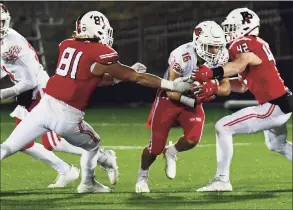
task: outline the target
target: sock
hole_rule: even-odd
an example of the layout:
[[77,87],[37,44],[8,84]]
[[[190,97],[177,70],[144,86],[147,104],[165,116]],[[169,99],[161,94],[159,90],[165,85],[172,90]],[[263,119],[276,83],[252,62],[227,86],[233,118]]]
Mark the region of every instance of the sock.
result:
[[138,177],[148,177],[148,170],[144,170],[140,168],[139,170]]
[[82,154],[80,162],[81,168],[81,173],[82,175],[81,179],[81,183],[86,184],[91,184],[95,176],[95,169],[97,165],[97,161],[98,157],[97,152],[98,154],[98,150],[93,150],[95,151],[86,151]]
[[74,146],[69,143],[63,138],[62,139],[61,137],[60,142],[59,141],[54,149],[54,151],[66,152],[69,153],[78,155],[82,155],[82,154],[85,150],[79,147]]
[[58,171],[59,174],[62,174],[67,172],[70,171],[70,166],[58,157],[51,151],[48,150],[44,148],[44,146],[38,143],[35,143],[34,146],[31,147],[22,152],[29,155],[35,158],[36,159],[38,159],[49,165]]
[[173,144],[167,148],[167,152],[172,155],[175,156],[178,152],[175,146],[175,144]]
[[216,143],[217,163],[217,168],[216,177],[222,178],[220,179],[224,181],[229,181],[230,169],[230,164],[232,159],[233,153],[233,141],[232,134],[229,132],[222,129],[221,131],[217,130],[216,139]]

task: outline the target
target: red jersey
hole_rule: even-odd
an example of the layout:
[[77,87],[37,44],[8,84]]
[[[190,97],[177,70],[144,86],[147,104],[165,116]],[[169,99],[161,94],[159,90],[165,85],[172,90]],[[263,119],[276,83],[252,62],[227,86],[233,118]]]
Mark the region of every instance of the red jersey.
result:
[[285,94],[287,90],[284,84],[284,82],[279,75],[276,65],[274,57],[270,50],[268,43],[258,37],[252,36],[246,36],[241,38],[234,40],[231,44],[229,48],[230,57],[233,61],[238,54],[246,52],[252,52],[259,57],[262,61],[261,65],[253,66],[249,66],[240,74],[247,82],[247,86],[250,91],[255,97],[257,101],[261,104],[265,103],[269,101],[277,98]]
[[87,107],[89,99],[93,91],[102,80],[103,76],[98,77],[91,73],[91,71],[94,67],[96,62],[107,65],[118,61],[118,53],[110,47],[102,44],[84,41],[79,41],[72,39],[67,39],[60,43],[59,48],[59,56],[57,65],[56,74],[52,77],[49,80],[46,87],[46,93],[51,96],[66,103],[67,104],[80,110],[84,110]]

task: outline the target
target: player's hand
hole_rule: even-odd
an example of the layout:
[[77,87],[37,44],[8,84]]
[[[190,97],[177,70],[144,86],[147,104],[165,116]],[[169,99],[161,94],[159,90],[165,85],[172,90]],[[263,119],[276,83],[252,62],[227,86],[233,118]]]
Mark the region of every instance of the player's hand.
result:
[[145,73],[147,71],[147,67],[143,64],[138,62],[131,66],[132,70],[133,68],[136,72],[141,73]]
[[193,81],[192,90],[191,88],[191,93],[196,96],[200,93],[203,86],[201,85],[203,84],[197,81]]
[[212,69],[211,69],[208,67],[204,65],[202,65],[197,69],[192,71],[192,79],[195,81],[204,82],[208,81],[213,78],[213,73]]
[[174,91],[182,93],[190,91],[192,88],[192,84],[188,81],[190,81],[190,77],[186,76],[187,77],[182,77],[176,78],[173,82],[173,87],[172,91]]
[[218,86],[219,84],[217,80],[210,80],[206,82],[203,82],[202,87],[199,92],[198,96],[203,97],[207,97],[217,94],[218,90]]

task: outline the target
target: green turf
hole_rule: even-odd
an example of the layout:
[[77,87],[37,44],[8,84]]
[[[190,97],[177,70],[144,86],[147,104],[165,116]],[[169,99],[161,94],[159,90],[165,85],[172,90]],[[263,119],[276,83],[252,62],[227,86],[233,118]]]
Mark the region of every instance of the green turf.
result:
[[[80,181],[74,182],[64,189],[53,190],[45,188],[55,179],[56,172],[44,164],[24,154],[19,153],[4,160],[1,167],[1,209],[292,209],[292,164],[282,156],[268,150],[265,145],[262,133],[250,135],[239,135],[234,138],[234,143],[250,143],[250,145],[234,146],[234,156],[231,168],[231,179],[234,189],[233,193],[196,193],[195,189],[208,183],[214,175],[216,168],[215,139],[214,125],[215,121],[228,112],[222,109],[207,109],[206,114],[206,124],[200,145],[209,145],[196,148],[194,150],[179,154],[177,176],[174,180],[167,179],[164,173],[164,159],[160,157],[150,169],[150,186],[152,193],[145,195],[136,195],[134,191],[141,150],[137,149],[129,150],[116,150],[120,172],[120,181],[113,188],[115,192],[107,194],[89,194],[81,195],[76,193],[76,188]],[[143,126],[148,113],[148,109],[142,108],[125,109],[111,108],[109,109],[88,109],[86,118],[100,135],[104,145],[111,146],[115,145],[136,146],[145,146],[149,140],[149,131]],[[13,128],[13,122],[6,111],[1,112],[1,141],[5,140]],[[55,153],[69,163],[79,165],[79,157],[69,154]],[[109,186],[109,182],[105,174],[99,168],[96,173],[98,180]],[[176,141],[181,132],[180,128],[174,128],[171,133],[168,140]],[[288,125],[289,134],[288,139],[292,141],[292,124]]]

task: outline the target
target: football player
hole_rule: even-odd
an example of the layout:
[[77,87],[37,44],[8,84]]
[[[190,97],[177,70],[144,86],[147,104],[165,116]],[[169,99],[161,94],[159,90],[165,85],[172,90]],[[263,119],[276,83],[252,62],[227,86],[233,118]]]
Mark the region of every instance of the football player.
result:
[[[28,112],[38,103],[39,99],[43,94],[43,90],[49,77],[39,62],[38,57],[32,47],[23,36],[22,36],[17,32],[9,27],[11,18],[8,9],[2,4],[0,4],[1,13],[0,17],[1,25],[0,37],[1,43],[1,79],[7,75],[11,78],[10,79],[15,85],[11,87],[0,90],[0,94],[1,100],[17,96],[18,105],[11,115],[11,116],[16,118],[16,126],[24,119]],[[79,169],[66,163],[55,155],[51,150],[47,150],[47,145],[51,145],[47,142],[52,142],[58,139],[56,134],[52,132],[48,132],[42,136],[43,143],[45,147],[41,144],[37,143],[33,141],[21,148],[22,152],[42,161],[57,170],[58,176],[55,183],[48,185],[52,188],[57,187],[63,187],[70,182],[77,179],[79,176]],[[22,135],[26,135],[25,131]],[[20,136],[20,141],[23,139]]]
[[217,170],[215,178],[206,186],[196,191],[232,191],[232,187],[229,174],[230,170],[230,165],[233,154],[233,135],[241,133],[251,133],[263,131],[267,148],[283,155],[292,162],[292,144],[286,140],[287,134],[286,124],[292,113],[292,92],[285,86],[283,81],[279,74],[274,57],[270,49],[269,44],[259,37],[260,20],[256,13],[247,8],[239,8],[230,12],[222,24],[227,40],[230,41],[229,52],[231,61],[222,66],[214,68],[209,68],[203,65],[195,74],[194,79],[198,81],[207,81],[210,79],[219,79],[239,74],[239,77],[231,79],[231,90],[235,92],[244,92],[248,90],[254,95],[259,104],[255,106],[245,108],[221,119],[215,125],[216,130],[217,152]]
[[[215,94],[222,96],[229,95],[230,91],[229,79],[225,79],[219,82],[215,79],[204,83],[198,86],[194,91],[199,93],[195,97],[170,91],[159,90],[148,119],[148,124],[151,130],[150,144],[143,151],[141,157],[141,166],[137,177],[136,192],[141,193],[150,192],[148,184],[149,168],[159,154],[164,153],[166,165],[165,170],[166,176],[171,179],[174,179],[176,175],[176,157],[177,153],[187,151],[195,147],[199,142],[201,138],[205,117],[204,111],[201,103],[206,102],[213,99]],[[227,62],[229,57],[227,49],[225,47],[226,42],[223,30],[218,24],[213,21],[204,21],[196,26],[193,33],[193,41],[182,45],[171,52],[168,63],[169,67],[166,72],[164,78],[171,80],[181,77],[191,75],[193,70],[202,65],[206,65],[212,67],[222,65]],[[165,149],[166,143],[170,129],[177,121],[183,129],[184,133],[175,144],[169,146]]]
[[[76,22],[76,33],[75,38],[62,41],[59,46],[59,56],[55,75],[49,79],[46,88],[46,92],[40,101],[15,129],[5,142],[1,146],[1,160],[21,149],[31,141],[49,131],[54,131],[59,135],[64,137],[70,143],[85,150],[81,157],[82,180],[78,188],[78,193],[97,192],[110,192],[111,189],[94,180],[94,172],[99,158],[98,154],[101,142],[99,135],[93,129],[88,123],[84,121],[84,109],[87,107],[89,99],[95,89],[105,76],[109,75],[119,80],[132,81],[142,85],[158,88],[164,88],[169,90],[182,92],[189,91],[192,86],[188,81],[189,78],[179,78],[174,81],[169,81],[150,74],[137,72],[128,66],[121,64],[118,60],[118,53],[111,47],[113,43],[113,30],[106,16],[97,11],[91,11],[81,15]],[[111,165],[110,159],[106,159],[104,163],[107,165]]]

